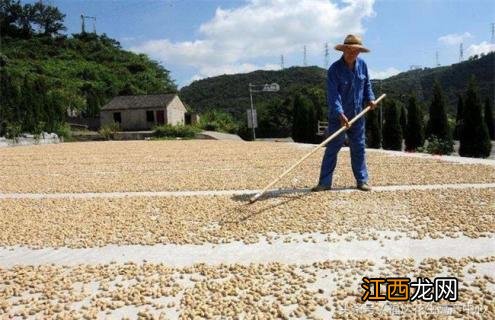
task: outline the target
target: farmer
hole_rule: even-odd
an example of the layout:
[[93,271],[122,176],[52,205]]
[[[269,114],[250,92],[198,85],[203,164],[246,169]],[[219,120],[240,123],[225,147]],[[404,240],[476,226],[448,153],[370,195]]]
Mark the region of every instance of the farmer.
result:
[[[363,106],[369,106],[373,109],[377,108],[369,77],[366,63],[358,56],[360,52],[370,52],[363,45],[359,36],[350,34],[346,37],[343,44],[336,45],[335,49],[343,52],[342,57],[331,65],[327,73],[327,101],[329,109],[328,118],[328,127],[326,134],[330,135],[345,125],[348,130],[346,131],[349,141],[352,168],[358,189],[365,191],[372,190],[368,184],[368,174],[365,159],[365,121],[363,116],[350,127],[349,120],[362,111]],[[317,185],[310,190],[315,191],[331,190],[332,178],[336,165],[338,153],[344,143],[345,138],[343,133],[327,144],[322,163],[318,186]]]

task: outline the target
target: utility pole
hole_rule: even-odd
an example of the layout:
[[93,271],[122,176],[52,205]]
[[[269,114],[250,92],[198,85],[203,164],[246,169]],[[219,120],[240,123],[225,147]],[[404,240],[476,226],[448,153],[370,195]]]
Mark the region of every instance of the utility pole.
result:
[[436,67],[440,67],[439,58],[439,54],[437,50],[436,52]]
[[253,98],[252,94],[256,92],[277,92],[281,89],[278,83],[264,84],[262,85],[249,83],[248,88],[249,86],[250,100],[251,105],[250,111],[249,109],[247,113],[248,119],[248,127],[250,127],[250,123],[252,129],[253,141],[257,140],[256,139],[255,129],[257,126],[257,121],[256,110],[254,109]]

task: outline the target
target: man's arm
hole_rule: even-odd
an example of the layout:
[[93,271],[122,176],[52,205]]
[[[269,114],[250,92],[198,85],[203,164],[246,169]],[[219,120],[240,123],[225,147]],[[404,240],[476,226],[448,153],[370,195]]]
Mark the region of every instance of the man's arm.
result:
[[329,108],[329,112],[328,117],[332,114],[336,115],[343,114],[342,100],[340,95],[338,91],[338,84],[336,72],[331,67],[327,73],[327,103]]

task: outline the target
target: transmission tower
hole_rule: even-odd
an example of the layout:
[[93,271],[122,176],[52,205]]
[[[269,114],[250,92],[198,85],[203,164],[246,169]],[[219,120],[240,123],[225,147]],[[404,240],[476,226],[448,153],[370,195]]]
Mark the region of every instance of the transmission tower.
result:
[[491,23],[491,43],[494,44],[495,44],[495,23]]
[[459,51],[459,62],[462,62],[463,60],[463,44],[461,41]]
[[84,16],[86,15],[81,14],[82,30],[81,30],[82,32],[80,33],[85,33],[85,21],[86,19],[93,20],[93,33],[97,34],[96,33],[96,17],[88,16]]
[[304,45],[303,52],[303,66],[307,66],[307,52],[306,45]]
[[324,58],[324,67],[325,69],[328,68],[329,60],[329,51],[328,44],[326,41],[325,45]]
[[284,68],[284,56],[283,53],[280,57],[280,60],[281,70],[285,69]]
[[439,54],[437,50],[436,52],[436,67],[440,67],[439,56]]

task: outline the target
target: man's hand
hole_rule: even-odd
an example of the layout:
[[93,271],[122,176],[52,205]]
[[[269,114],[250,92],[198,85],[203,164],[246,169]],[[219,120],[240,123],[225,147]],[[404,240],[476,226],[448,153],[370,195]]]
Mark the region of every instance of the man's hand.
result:
[[366,106],[367,107],[369,106],[370,107],[370,111],[375,109],[377,107],[377,103],[373,100],[371,101],[369,101]]
[[340,117],[341,126],[345,126],[348,130],[350,127],[349,122],[346,116],[342,113],[341,112]]

